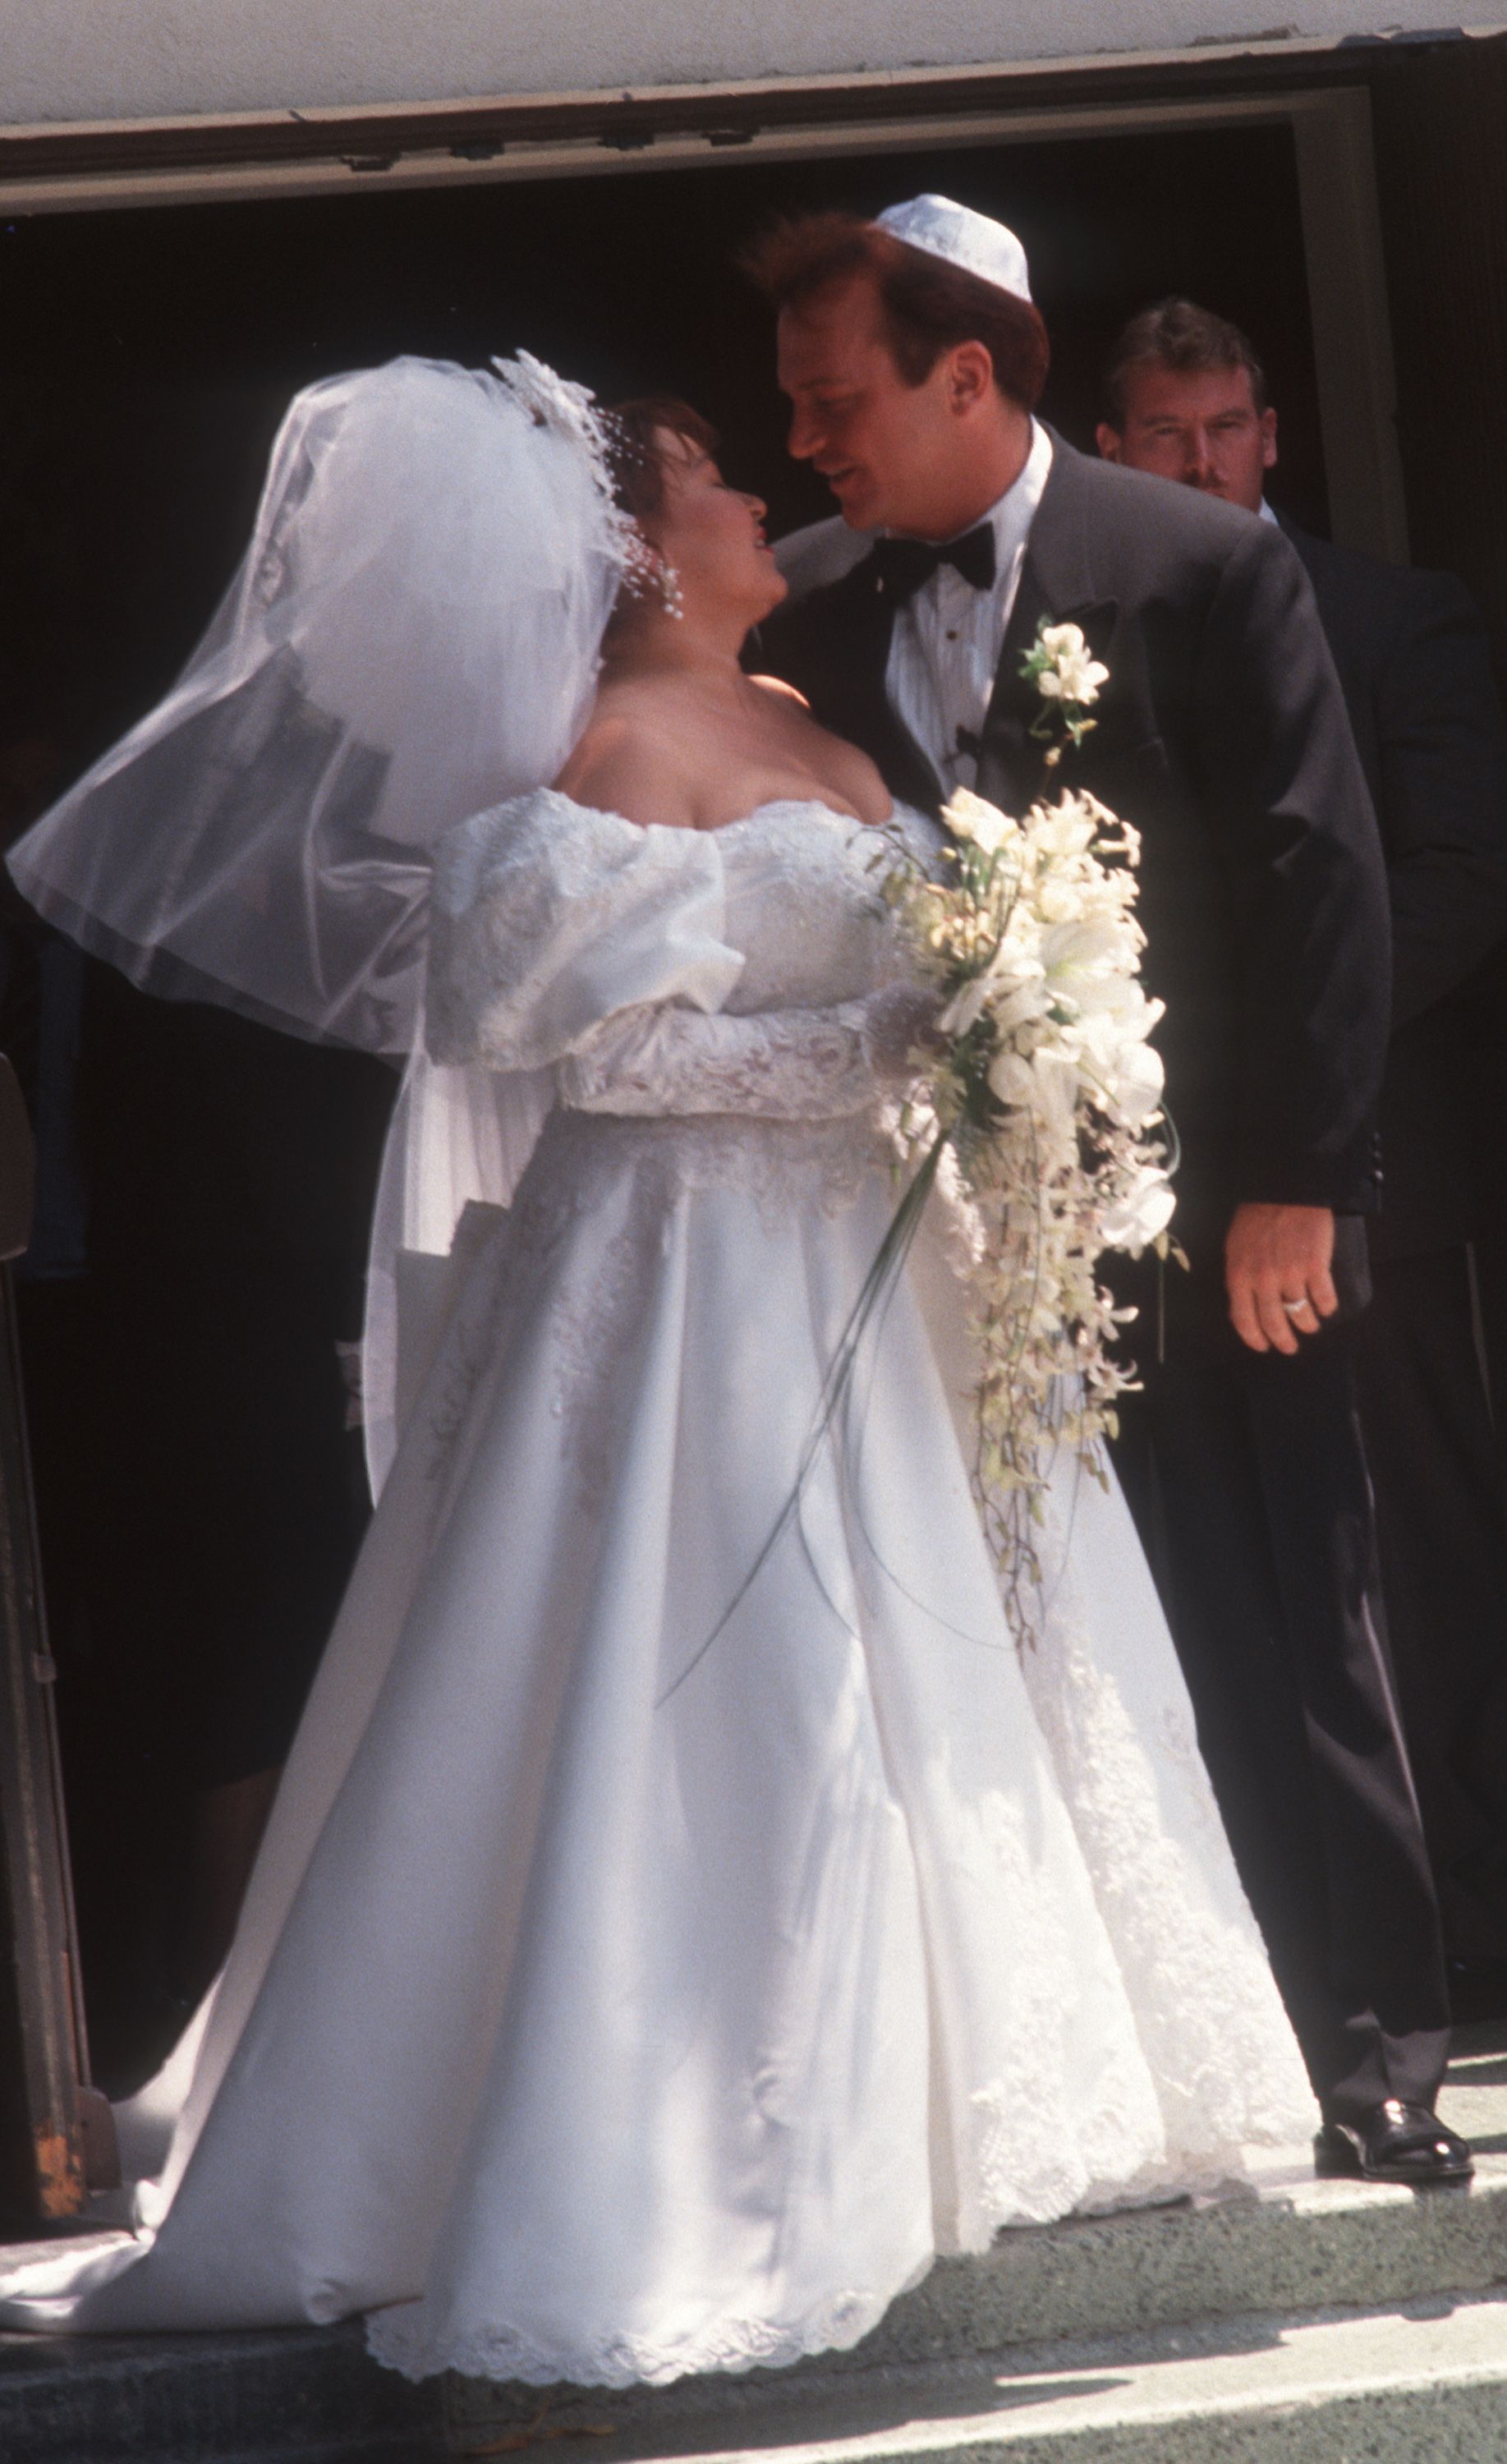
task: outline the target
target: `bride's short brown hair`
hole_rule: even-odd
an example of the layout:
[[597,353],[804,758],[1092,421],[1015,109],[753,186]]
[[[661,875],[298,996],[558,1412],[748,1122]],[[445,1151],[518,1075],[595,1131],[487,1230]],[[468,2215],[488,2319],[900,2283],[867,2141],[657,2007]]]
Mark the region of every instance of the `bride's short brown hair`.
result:
[[1044,385],[1050,354],[1045,327],[1037,308],[965,270],[899,240],[880,226],[852,212],[830,210],[786,218],[774,223],[743,252],[738,262],[776,310],[795,310],[866,275],[876,283],[890,350],[904,381],[913,386],[923,384],[943,352],[966,341],[979,341],[990,351],[997,390],[1029,410],[1035,408]]
[[700,453],[714,455],[720,440],[716,431],[705,418],[685,402],[667,395],[653,394],[631,398],[604,409],[602,424],[616,501],[640,525],[654,518],[664,508],[666,489],[665,458],[657,438],[664,433],[682,440]]

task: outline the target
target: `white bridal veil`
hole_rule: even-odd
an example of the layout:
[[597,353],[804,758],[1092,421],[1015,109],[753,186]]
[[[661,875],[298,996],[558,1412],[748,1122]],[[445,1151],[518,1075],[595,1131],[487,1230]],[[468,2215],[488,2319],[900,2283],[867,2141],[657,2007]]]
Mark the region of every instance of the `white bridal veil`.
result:
[[600,424],[589,395],[524,354],[487,372],[410,357],[313,385],[295,400],[276,439],[250,548],[204,639],[166,697],[20,840],[8,860],[19,891],[47,920],[154,995],[214,1001],[306,1037],[411,1059],[384,1167],[376,1232],[368,1345],[368,1434],[375,1473],[385,1472],[396,1353],[391,1277],[399,1249],[443,1256],[468,1199],[507,1199],[535,1132],[543,1099],[537,1088],[429,1066],[422,1054],[422,998],[430,855],[451,824],[554,778],[583,722],[632,529],[612,505]]

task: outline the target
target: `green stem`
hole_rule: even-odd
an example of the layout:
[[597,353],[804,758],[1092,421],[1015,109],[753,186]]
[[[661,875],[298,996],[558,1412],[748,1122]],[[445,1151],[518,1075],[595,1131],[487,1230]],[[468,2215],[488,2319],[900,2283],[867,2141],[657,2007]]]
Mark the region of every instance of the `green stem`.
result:
[[847,1318],[820,1389],[814,1419],[798,1460],[795,1483],[775,1522],[738,1590],[711,1632],[683,1670],[658,1699],[655,1708],[662,1707],[689,1677],[726,1629],[797,1514],[816,1463],[851,1383],[862,1343],[875,1313],[904,1265],[930,1193],[950,1133],[939,1130],[902,1199]]

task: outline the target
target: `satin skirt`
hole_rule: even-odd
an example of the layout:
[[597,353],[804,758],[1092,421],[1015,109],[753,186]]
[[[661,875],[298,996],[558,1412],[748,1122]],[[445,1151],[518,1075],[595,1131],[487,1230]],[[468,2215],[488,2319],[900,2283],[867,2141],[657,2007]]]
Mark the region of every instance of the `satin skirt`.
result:
[[1233,2177],[1249,2143],[1293,2143],[1313,2125],[1310,2094],[1221,1832],[1165,1622],[1120,1495],[1065,1467],[1052,1500],[1038,1646],[1016,1650],[968,1483],[966,1302],[938,1224],[926,1227],[787,1517],[831,1358],[892,1216],[896,1193],[871,1132],[860,1125],[625,1121],[556,1114],[511,1210],[469,1225],[470,1257],[297,1736],[228,1968],[168,2070],[120,2118],[142,2179],[132,2238],[0,2272],[0,2323],[74,2331],[323,2321],[366,2312],[375,2354],[403,2371],[616,2385],[777,2362],[856,2342],[940,2252],[982,2252],[997,2231]]

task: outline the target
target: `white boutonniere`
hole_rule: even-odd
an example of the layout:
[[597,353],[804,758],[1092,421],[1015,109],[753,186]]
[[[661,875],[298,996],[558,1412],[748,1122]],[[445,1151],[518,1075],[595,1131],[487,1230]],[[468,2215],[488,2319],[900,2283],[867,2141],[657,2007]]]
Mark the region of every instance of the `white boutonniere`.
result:
[[[1098,699],[1101,687],[1108,681],[1108,668],[1091,656],[1081,627],[1073,622],[1052,625],[1043,620],[1038,626],[1036,642],[1021,663],[1021,674],[1036,685],[1043,705],[1029,730],[1034,738],[1052,742],[1058,721],[1076,748],[1097,722],[1083,714]],[[1045,758],[1049,768],[1060,759],[1060,745],[1056,743]]]

